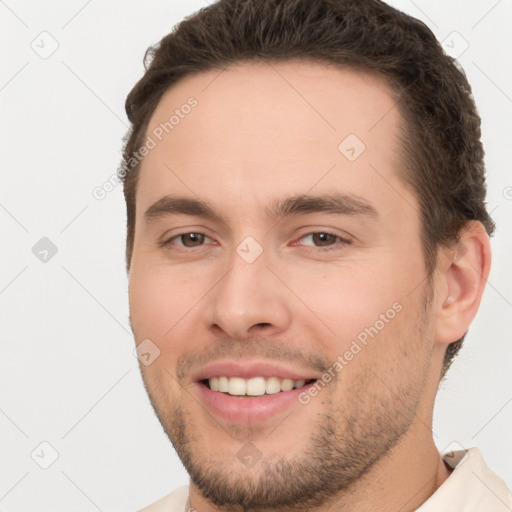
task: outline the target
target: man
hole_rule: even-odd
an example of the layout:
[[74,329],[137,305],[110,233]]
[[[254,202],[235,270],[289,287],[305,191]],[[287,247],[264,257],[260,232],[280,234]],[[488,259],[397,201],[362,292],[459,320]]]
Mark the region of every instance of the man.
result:
[[485,179],[479,120],[466,78],[424,24],[376,0],[228,0],[217,2],[186,19],[151,52],[147,72],[127,97],[126,108],[132,127],[124,147],[123,178],[128,217],[127,256],[131,324],[139,351],[147,355],[140,368],[153,408],[190,476],[190,483],[143,510],[152,511],[294,511],[511,511],[512,498],[504,483],[487,468],[477,448],[440,455],[431,434],[435,394],[479,307],[491,260],[489,238],[495,227],[485,208]]

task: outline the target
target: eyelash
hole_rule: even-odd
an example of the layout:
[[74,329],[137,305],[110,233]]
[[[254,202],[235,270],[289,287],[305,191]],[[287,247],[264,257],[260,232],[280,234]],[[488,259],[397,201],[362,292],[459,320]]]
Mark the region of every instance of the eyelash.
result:
[[[326,247],[320,246],[311,246],[309,245],[303,246],[312,249],[318,249],[322,252],[326,252],[332,250],[340,249],[339,245],[343,246],[350,245],[351,241],[346,238],[344,238],[337,234],[329,231],[314,231],[302,235],[298,240],[317,234],[324,234],[332,236],[336,238],[338,242]],[[159,244],[162,247],[166,247],[172,244],[172,241],[188,234],[202,235],[209,240],[209,237],[203,233],[193,231],[191,232],[186,232],[175,235]],[[178,245],[178,250],[189,251],[195,249],[201,249],[204,245],[193,247],[187,247],[183,245]],[[293,243],[292,245],[301,245],[299,244]]]
[[334,237],[338,240],[331,245],[323,247],[324,246],[316,246],[312,245],[312,246],[306,245],[311,249],[318,249],[323,252],[326,252],[332,250],[338,250],[342,249],[345,245],[350,245],[351,241],[348,239],[343,237],[338,234],[327,231],[316,231],[308,233],[301,236],[298,240],[300,240],[306,237],[311,236],[317,234],[325,234]]

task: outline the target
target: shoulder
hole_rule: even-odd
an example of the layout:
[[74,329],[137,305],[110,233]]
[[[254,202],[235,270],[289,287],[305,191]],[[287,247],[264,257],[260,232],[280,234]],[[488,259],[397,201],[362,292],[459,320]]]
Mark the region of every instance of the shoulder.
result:
[[472,448],[468,450],[462,450],[443,454],[444,460],[454,468],[453,472],[435,493],[419,508],[416,512],[446,512],[456,510],[463,510],[469,512],[503,512],[512,510],[512,495],[502,479],[497,476],[486,464],[478,448]]
[[139,512],[184,512],[189,491],[188,485],[177,488],[177,489],[150,505],[138,511]]

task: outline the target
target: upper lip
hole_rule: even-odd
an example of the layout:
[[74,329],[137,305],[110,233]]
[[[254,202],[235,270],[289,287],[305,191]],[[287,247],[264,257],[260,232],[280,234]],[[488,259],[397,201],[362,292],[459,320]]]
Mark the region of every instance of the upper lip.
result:
[[225,376],[226,377],[238,377],[248,379],[255,377],[276,377],[281,379],[304,380],[318,379],[314,372],[297,369],[287,368],[279,364],[259,361],[218,361],[220,362],[211,363],[205,366],[192,376],[192,380],[199,381],[215,377]]

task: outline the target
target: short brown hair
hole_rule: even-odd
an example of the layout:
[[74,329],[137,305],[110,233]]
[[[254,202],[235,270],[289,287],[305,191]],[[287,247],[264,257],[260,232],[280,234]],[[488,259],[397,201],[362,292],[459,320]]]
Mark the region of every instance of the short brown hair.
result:
[[[377,74],[391,84],[395,93],[396,104],[404,120],[400,135],[403,168],[401,176],[417,195],[421,210],[423,252],[429,281],[436,267],[438,247],[456,242],[461,228],[470,220],[481,221],[490,236],[494,230],[494,224],[486,209],[485,200],[486,191],[483,147],[480,140],[480,120],[465,73],[453,58],[445,54],[432,32],[424,23],[397,10],[378,0],[220,0],[185,19],[155,46],[148,49],[144,59],[145,73],[126,98],[126,113],[132,126],[124,141],[123,160],[119,175],[123,178],[127,212],[126,264],[129,271],[135,231],[135,198],[139,165],[133,163],[133,155],[143,143],[149,120],[164,92],[183,77],[244,61],[273,61],[302,59],[338,65]],[[447,347],[443,367],[443,377],[465,336]]]

